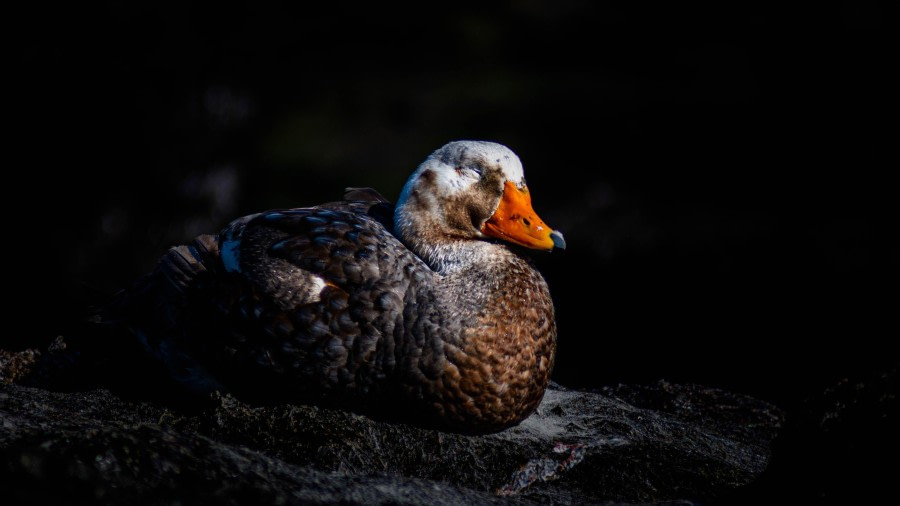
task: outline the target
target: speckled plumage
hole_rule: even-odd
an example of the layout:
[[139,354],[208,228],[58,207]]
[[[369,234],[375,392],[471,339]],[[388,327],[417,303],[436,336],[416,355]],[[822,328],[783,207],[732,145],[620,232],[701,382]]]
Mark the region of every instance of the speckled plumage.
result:
[[309,208],[270,211],[235,220],[216,236],[201,236],[191,245],[172,248],[121,310],[136,335],[182,385],[200,391],[223,387],[246,399],[298,401],[329,405],[461,432],[480,433],[496,431],[518,423],[536,408],[550,379],[556,344],[554,309],[546,283],[518,248],[485,236],[479,229],[498,207],[504,183],[512,178],[525,192],[520,163],[508,148],[496,144],[465,141],[448,145],[431,155],[412,176],[399,201],[395,218],[393,207],[372,189],[351,189],[342,201]]

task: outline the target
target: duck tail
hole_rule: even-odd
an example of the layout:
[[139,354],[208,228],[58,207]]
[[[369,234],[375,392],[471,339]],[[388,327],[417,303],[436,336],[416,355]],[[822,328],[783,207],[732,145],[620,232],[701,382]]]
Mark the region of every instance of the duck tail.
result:
[[167,286],[167,290],[172,294],[182,297],[198,275],[214,267],[209,260],[219,255],[218,241],[215,235],[201,235],[194,240],[192,244],[176,246],[169,249],[167,253],[160,259],[155,272]]
[[[76,391],[99,387],[131,390],[143,398],[153,397],[142,390],[158,389],[161,385],[159,378],[167,376],[178,384],[190,382],[177,379],[161,365],[183,355],[171,342],[189,295],[190,287],[208,272],[218,269],[218,243],[216,235],[201,235],[189,244],[171,247],[163,256],[151,272],[138,280],[134,285],[113,295],[107,303],[93,310],[81,323],[40,350],[29,350],[35,357],[0,357],[0,381],[9,380],[28,385],[64,391]],[[14,359],[21,362],[29,359],[28,370],[15,377],[6,378],[11,369],[3,366]],[[210,380],[203,384],[202,394],[218,386]],[[136,383],[148,383],[145,388]],[[182,358],[180,365],[186,365]]]

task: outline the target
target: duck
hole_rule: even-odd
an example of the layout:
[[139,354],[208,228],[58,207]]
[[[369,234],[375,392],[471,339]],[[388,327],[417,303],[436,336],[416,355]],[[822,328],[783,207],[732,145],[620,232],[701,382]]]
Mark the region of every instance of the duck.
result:
[[521,160],[511,149],[497,142],[453,141],[431,153],[408,178],[394,206],[372,188],[347,188],[343,200],[304,208],[270,210],[236,219],[217,234],[201,235],[188,244],[171,247],[148,274],[114,304],[115,321],[124,322],[143,350],[164,366],[165,374],[185,389],[200,394],[223,390],[252,402],[297,402],[343,409],[375,417],[467,434],[493,433],[514,426],[535,411],[549,383],[554,364],[557,333],[554,306],[547,283],[534,266],[531,250],[547,252],[566,248],[562,233],[547,226],[533,210]]

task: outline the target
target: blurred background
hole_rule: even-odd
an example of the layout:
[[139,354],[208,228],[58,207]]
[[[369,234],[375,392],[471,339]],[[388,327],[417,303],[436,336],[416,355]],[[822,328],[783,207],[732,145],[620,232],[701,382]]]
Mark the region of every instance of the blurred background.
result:
[[570,248],[536,258],[558,305],[559,343],[555,380],[575,388],[658,380],[699,383],[750,394],[789,408],[823,387],[895,364],[898,259],[895,186],[889,184],[887,106],[896,54],[888,51],[882,8],[871,2],[847,2],[807,7],[725,2],[701,6],[575,1],[519,1],[392,8],[380,3],[329,8],[137,2],[26,8],[9,14],[13,68],[6,73],[6,119],[12,151],[7,161],[7,293],[15,297],[10,319],[26,319],[35,331],[6,332],[7,347],[24,347],[46,342],[105,299],[149,270],[167,247],[218,229],[236,216],[271,208],[305,206],[340,198],[345,186],[372,186],[394,200],[407,176],[430,152],[451,139],[482,139],[502,142],[521,155],[538,214],[565,234]]

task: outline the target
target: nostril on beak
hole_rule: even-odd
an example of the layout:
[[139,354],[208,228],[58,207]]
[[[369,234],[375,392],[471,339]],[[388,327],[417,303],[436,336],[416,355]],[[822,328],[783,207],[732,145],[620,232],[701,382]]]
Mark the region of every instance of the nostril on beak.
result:
[[526,226],[530,226],[531,224],[529,219],[528,218],[524,218],[523,221]]

